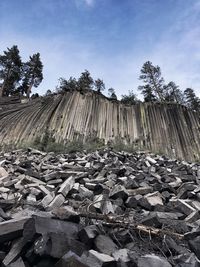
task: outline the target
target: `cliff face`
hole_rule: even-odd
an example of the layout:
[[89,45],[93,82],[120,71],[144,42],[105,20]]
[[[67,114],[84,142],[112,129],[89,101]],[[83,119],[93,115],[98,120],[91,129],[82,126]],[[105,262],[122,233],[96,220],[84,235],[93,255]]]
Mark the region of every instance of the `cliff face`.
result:
[[161,152],[171,156],[175,156],[189,160],[198,160],[200,157],[200,122],[197,114],[188,110],[184,107],[173,104],[138,104],[134,106],[125,106],[116,101],[111,101],[93,92],[88,93],[83,95],[78,92],[70,92],[63,95],[59,95],[31,101],[25,104],[12,105],[12,107],[4,108],[0,111],[0,144],[7,144],[11,143],[15,144],[32,142],[37,138],[43,138],[47,131],[54,136],[56,142],[63,142],[80,139],[84,141],[91,138],[96,138],[104,139],[106,143],[110,140],[120,139],[127,143],[133,143],[136,148],[143,149],[148,149],[157,152]]

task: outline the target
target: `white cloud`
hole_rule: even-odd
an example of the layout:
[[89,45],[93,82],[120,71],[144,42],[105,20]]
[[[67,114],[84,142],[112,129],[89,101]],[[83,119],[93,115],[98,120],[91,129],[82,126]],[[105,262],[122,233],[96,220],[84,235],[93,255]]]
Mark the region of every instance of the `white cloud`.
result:
[[82,5],[85,5],[89,7],[93,7],[95,3],[95,0],[74,0],[77,8],[80,8],[84,6]]
[[84,0],[87,5],[89,6],[93,6],[94,4],[94,0]]
[[[58,77],[63,77],[68,78],[72,76],[78,77],[84,69],[88,69],[94,78],[101,77],[104,81],[107,88],[112,87],[116,89],[116,92],[119,96],[131,89],[137,90],[137,86],[141,83],[138,79],[140,70],[144,62],[149,60],[161,67],[162,73],[167,82],[172,81],[176,82],[183,90],[188,87],[194,88],[200,97],[200,77],[199,73],[200,65],[200,32],[199,19],[198,15],[200,6],[195,5],[189,10],[183,14],[177,15],[177,19],[158,39],[151,49],[148,49],[148,44],[152,40],[144,39],[147,48],[144,47],[139,50],[127,51],[129,50],[120,51],[114,56],[107,57],[104,53],[100,53],[91,43],[77,40],[64,36],[55,36],[50,38],[47,36],[40,37],[19,33],[13,30],[4,28],[4,32],[1,32],[0,53],[7,48],[17,43],[24,60],[28,60],[28,56],[36,52],[40,52],[42,60],[44,64],[44,79],[39,87],[32,92],[44,93],[48,89],[54,89],[58,82]],[[94,1],[88,0],[75,0],[83,5],[84,1],[88,5],[94,4]],[[133,45],[140,46],[137,43]]]
[[158,43],[155,47],[151,58],[156,64],[160,65],[163,72],[163,76],[169,81],[172,80],[176,82],[183,90],[189,87],[194,88],[198,96],[200,96],[200,77],[199,73],[200,63],[200,37],[199,14],[199,7],[196,2],[195,5],[179,16],[174,24],[168,31],[164,33],[162,37]]

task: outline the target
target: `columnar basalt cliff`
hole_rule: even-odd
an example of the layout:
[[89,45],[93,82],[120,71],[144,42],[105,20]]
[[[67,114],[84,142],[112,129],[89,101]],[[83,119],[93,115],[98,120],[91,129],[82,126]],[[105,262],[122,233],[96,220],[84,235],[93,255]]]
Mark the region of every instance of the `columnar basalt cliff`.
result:
[[54,137],[56,142],[61,143],[70,140],[80,140],[84,142],[92,138],[100,138],[106,142],[111,141],[121,140],[126,143],[132,143],[138,149],[147,149],[156,152],[161,152],[170,156],[174,156],[189,160],[198,160],[200,157],[200,121],[197,114],[180,105],[170,104],[164,104],[140,103],[134,106],[126,106],[117,101],[112,101],[94,92],[89,92],[82,94],[78,92],[69,92],[63,95],[60,94],[43,98],[33,100],[28,103],[12,105],[4,107],[0,104],[1,109],[0,114],[0,144],[10,144],[31,143],[37,138],[44,138],[45,133],[49,133]]

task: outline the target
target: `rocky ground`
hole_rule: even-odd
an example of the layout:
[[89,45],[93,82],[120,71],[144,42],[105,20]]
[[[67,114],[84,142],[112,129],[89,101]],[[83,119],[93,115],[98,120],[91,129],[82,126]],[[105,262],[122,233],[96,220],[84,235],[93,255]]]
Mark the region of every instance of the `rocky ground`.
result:
[[66,267],[100,267],[125,266],[146,267],[168,267],[172,266],[181,267],[200,267],[200,164],[189,163],[141,152],[132,154],[108,150],[104,150],[91,153],[76,153],[55,155],[54,153],[44,153],[31,148],[27,150],[17,150],[12,152],[0,154],[0,256],[1,266],[20,267],[43,267],[47,266]]

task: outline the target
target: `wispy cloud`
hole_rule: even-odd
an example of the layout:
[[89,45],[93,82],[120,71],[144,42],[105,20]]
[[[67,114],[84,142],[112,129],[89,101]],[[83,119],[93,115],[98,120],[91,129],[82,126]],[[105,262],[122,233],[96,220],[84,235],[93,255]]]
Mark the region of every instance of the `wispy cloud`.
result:
[[92,8],[90,7],[94,7],[95,1],[96,0],[74,0],[77,7],[78,8],[83,7],[83,5],[87,5],[85,6]]
[[177,18],[173,25],[162,35],[158,43],[154,48],[150,57],[156,64],[160,65],[164,75],[168,81],[171,80],[175,81],[184,91],[187,87],[191,87],[195,89],[197,94],[200,96],[200,77],[199,73],[200,65],[200,28],[199,24],[200,16],[200,1],[196,1],[193,5],[180,15],[177,15]]
[[[158,19],[158,24],[153,28],[150,22],[155,16],[155,10],[145,15],[137,12],[137,16],[131,11],[129,20],[125,12],[120,7],[107,5],[113,1],[102,1],[103,5],[99,9],[93,8],[98,4],[97,0],[71,0],[71,6],[68,0],[59,0],[60,5],[54,13],[54,0],[48,1],[53,5],[48,10],[41,6],[34,5],[35,9],[34,15],[42,14],[39,18],[39,26],[33,23],[37,20],[27,18],[27,23],[24,23],[24,18],[22,15],[19,22],[19,14],[9,19],[0,29],[1,40],[0,43],[0,54],[7,48],[16,43],[19,47],[24,60],[28,60],[28,56],[36,52],[40,52],[42,60],[44,64],[44,79],[41,86],[33,91],[43,93],[48,89],[54,89],[60,77],[68,78],[72,76],[78,77],[84,69],[88,69],[94,78],[103,78],[107,88],[112,87],[116,89],[116,92],[119,96],[132,89],[137,92],[137,88],[140,83],[138,79],[142,65],[145,61],[149,60],[160,66],[166,82],[173,81],[177,83],[183,91],[186,87],[193,87],[200,97],[200,28],[199,24],[200,18],[200,0],[194,1],[190,0],[187,8],[180,7],[176,14],[166,27],[161,30],[157,26],[164,21],[162,17]],[[121,4],[134,1],[132,0],[120,1]],[[183,3],[184,0],[176,0],[175,3]],[[170,19],[171,13],[167,11],[167,18]],[[43,16],[44,10],[46,10],[46,16]],[[59,10],[60,17],[57,16]],[[89,11],[92,6],[92,12]],[[41,0],[37,0],[39,4]],[[146,24],[142,24],[146,20]],[[78,8],[73,5],[76,4]],[[30,30],[33,29],[34,33]]]
[[89,6],[93,6],[95,1],[93,0],[84,0],[87,5]]

